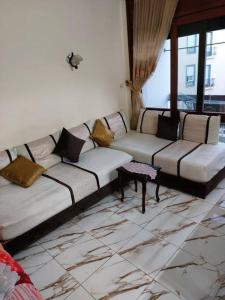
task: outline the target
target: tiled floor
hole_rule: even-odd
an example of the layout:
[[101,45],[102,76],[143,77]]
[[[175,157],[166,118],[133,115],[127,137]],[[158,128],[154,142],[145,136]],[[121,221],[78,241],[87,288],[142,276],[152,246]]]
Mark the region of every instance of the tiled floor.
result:
[[40,240],[29,248],[15,256],[29,274],[45,299],[90,300],[96,299],[131,300],[198,300],[225,299],[225,180],[204,200],[162,187],[160,191],[161,202],[157,204],[154,199],[154,185],[149,183],[146,212],[143,216],[141,212],[141,193],[135,193],[132,186],[128,187],[125,192],[126,198],[122,204],[116,194],[107,197],[96,205]]

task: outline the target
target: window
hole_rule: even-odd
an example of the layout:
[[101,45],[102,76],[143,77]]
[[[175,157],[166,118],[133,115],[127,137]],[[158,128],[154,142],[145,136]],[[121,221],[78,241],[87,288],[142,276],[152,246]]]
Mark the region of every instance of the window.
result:
[[197,36],[195,35],[189,35],[191,36],[187,36],[187,53],[190,54],[196,53],[197,40]]
[[211,87],[212,84],[211,79],[211,65],[206,65],[205,68],[205,87]]
[[[178,76],[177,105],[178,109],[195,111],[198,113],[223,113],[223,123],[225,120],[225,78],[224,74],[225,62],[225,16],[216,19],[212,19],[195,23],[182,25],[178,27]],[[191,55],[189,55],[190,51],[194,46],[195,52]]]
[[206,39],[207,44],[206,49],[206,56],[212,56],[212,40],[213,34],[212,32],[208,32],[206,37],[207,41]]
[[145,107],[168,108],[170,107],[170,40],[167,40],[165,43],[155,71],[146,82],[142,90],[142,96],[144,103]]
[[186,85],[187,87],[191,87],[195,85],[195,65],[187,65],[186,68]]

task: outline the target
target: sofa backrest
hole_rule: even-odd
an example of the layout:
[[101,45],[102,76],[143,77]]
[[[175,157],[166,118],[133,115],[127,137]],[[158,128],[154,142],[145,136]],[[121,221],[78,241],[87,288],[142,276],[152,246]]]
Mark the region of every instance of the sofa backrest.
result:
[[166,110],[157,110],[145,109],[141,109],[140,111],[137,128],[137,131],[143,133],[155,135],[157,133],[158,125],[158,116],[161,115],[167,116],[171,116],[171,115],[170,111]]
[[[17,158],[17,153],[15,148],[9,150],[7,150],[0,152],[0,170],[7,166],[9,164],[14,160]],[[10,181],[7,180],[1,176],[0,177],[0,187],[10,184]]]
[[77,137],[86,141],[82,149],[81,153],[83,153],[97,147],[97,145],[90,137],[94,125],[94,121],[88,121],[78,126],[68,129],[70,133]]
[[61,161],[60,157],[52,153],[58,141],[61,131],[57,131],[57,132],[53,134],[20,146],[16,147],[18,156],[19,155],[21,155],[25,157],[34,161],[42,166],[47,169],[55,165]]
[[219,140],[220,117],[221,116],[216,116],[200,115],[182,112],[180,112],[180,137],[181,139],[190,141],[208,144],[217,144]]
[[129,130],[129,128],[127,120],[125,114],[121,111],[119,112],[113,113],[104,117],[101,119],[102,121],[108,129],[109,128],[114,134],[114,139],[117,139],[123,137]]

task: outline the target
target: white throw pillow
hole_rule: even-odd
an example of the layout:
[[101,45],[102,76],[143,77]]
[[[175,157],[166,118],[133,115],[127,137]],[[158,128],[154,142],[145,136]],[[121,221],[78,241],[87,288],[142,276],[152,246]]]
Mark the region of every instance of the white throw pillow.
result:
[[180,135],[181,139],[196,142],[208,144],[217,144],[219,140],[220,117],[221,116],[213,116],[203,115],[191,114],[183,112],[181,112],[180,115]]
[[170,111],[162,110],[161,110],[142,109],[141,110],[139,116],[138,122],[137,129],[138,132],[150,134],[154,135],[157,133],[158,125],[158,116],[160,115],[169,116],[169,118],[171,114]]

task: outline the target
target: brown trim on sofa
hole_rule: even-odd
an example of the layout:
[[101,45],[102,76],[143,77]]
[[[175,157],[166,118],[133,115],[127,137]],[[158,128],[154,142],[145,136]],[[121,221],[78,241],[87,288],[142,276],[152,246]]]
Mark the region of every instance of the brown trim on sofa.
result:
[[106,123],[109,130],[111,130],[110,126],[106,117],[104,117],[104,119]]
[[122,114],[119,112],[118,113],[120,116],[124,125],[126,133],[128,132],[126,124]]
[[94,172],[85,168],[81,167],[77,165],[75,165],[71,163],[63,161],[61,162],[67,165],[69,165],[75,168],[77,168],[84,171],[89,173],[93,175],[95,176],[93,177],[95,177],[98,189],[99,191],[100,189],[100,185],[98,175]]
[[61,181],[56,178],[46,174],[42,174],[43,177],[50,179],[56,182],[61,185],[65,186],[69,191],[71,196],[72,204],[76,203],[75,202],[74,194],[72,188],[67,184]]
[[23,234],[11,240],[7,241],[1,241],[5,249],[12,255],[20,251],[39,239],[47,234],[52,231],[59,226],[70,220],[77,215],[89,207],[95,204],[108,195],[117,189],[118,189],[118,178],[112,182],[101,188],[100,191],[97,191],[76,203],[54,216],[45,221],[34,228]]
[[152,155],[152,159],[151,164],[154,165],[154,159],[156,154],[157,156],[157,154],[171,145],[177,142],[177,140],[175,141],[173,141],[168,144],[157,151]]
[[207,120],[206,127],[205,142],[206,145],[208,141],[209,127],[211,116],[209,116]]
[[24,144],[25,147],[31,159],[34,163],[36,162],[30,149],[28,145],[29,144]]
[[142,133],[142,129],[144,117],[145,113],[150,109],[145,109],[143,113],[142,112],[142,117],[140,127],[140,133]]
[[[87,129],[90,135],[91,135],[91,131],[88,125],[84,122],[83,124]],[[92,142],[94,146],[95,149],[96,147],[96,145],[93,139],[91,139]]]
[[53,134],[49,135],[52,139],[56,147],[57,143],[53,135],[51,135]]
[[185,123],[186,119],[189,114],[190,113],[186,113],[186,115],[184,117],[182,125],[182,135],[181,136],[183,140],[184,138],[184,133]]
[[5,150],[8,156],[10,163],[12,163],[13,159],[12,161],[12,156],[9,150],[7,150],[9,149]]
[[180,177],[180,167],[182,159],[183,159],[190,154],[200,147],[202,144],[201,142],[200,144],[199,144],[185,154],[181,157],[178,159],[177,164],[177,176]]

